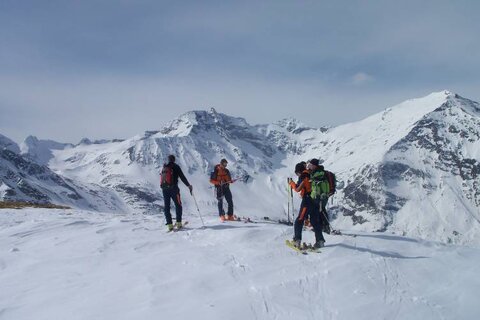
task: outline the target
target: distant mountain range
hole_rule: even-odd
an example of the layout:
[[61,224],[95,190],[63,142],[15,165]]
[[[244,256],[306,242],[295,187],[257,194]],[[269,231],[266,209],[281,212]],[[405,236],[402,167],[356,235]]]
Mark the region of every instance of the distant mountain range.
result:
[[[153,214],[163,212],[163,203],[157,175],[168,154],[174,154],[193,186],[203,214],[216,214],[216,201],[208,181],[210,171],[221,158],[227,158],[234,176],[251,176],[247,183],[238,182],[232,186],[237,215],[284,218],[287,211],[286,177],[292,177],[295,163],[313,158],[319,158],[327,169],[336,173],[338,180],[345,182],[345,188],[337,192],[330,204],[332,223],[336,228],[387,231],[456,243],[480,243],[480,107],[478,103],[444,90],[419,99],[412,99],[360,121],[331,128],[310,128],[293,119],[285,119],[269,125],[250,125],[243,119],[218,113],[214,110],[187,112],[157,131],[149,131],[125,140],[110,140],[92,141],[85,139],[75,145],[28,137],[20,146],[0,134],[0,199],[50,202],[99,211],[144,213]],[[187,212],[196,213],[188,193],[184,188],[182,192]]]

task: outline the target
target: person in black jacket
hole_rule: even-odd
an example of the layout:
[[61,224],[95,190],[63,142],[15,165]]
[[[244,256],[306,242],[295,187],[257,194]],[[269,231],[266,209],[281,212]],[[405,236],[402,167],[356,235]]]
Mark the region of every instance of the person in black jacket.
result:
[[164,164],[161,175],[161,186],[163,193],[164,201],[164,205],[166,224],[169,231],[173,230],[172,215],[171,217],[170,209],[171,199],[174,202],[176,211],[176,227],[181,229],[182,225],[182,204],[180,195],[180,191],[178,185],[178,179],[180,178],[184,184],[188,187],[191,194],[193,189],[192,185],[190,184],[179,166],[175,162],[175,155],[168,155],[168,163]]

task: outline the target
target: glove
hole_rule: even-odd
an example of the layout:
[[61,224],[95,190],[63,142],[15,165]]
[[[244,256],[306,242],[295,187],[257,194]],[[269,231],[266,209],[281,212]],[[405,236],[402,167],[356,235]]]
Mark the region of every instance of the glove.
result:
[[292,180],[294,179],[289,178],[288,182],[291,188],[294,189],[296,188],[296,183]]
[[193,195],[193,192],[192,194],[193,190],[193,186],[191,185],[189,185],[188,188],[190,192],[191,195]]

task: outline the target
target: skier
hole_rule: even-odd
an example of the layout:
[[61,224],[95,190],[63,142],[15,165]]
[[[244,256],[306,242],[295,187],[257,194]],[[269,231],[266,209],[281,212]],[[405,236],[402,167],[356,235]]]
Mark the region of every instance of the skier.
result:
[[323,165],[320,165],[318,159],[313,159],[309,161],[309,168],[311,172],[312,190],[311,196],[313,201],[314,209],[317,212],[319,212],[320,222],[323,232],[330,234],[331,230],[330,225],[328,219],[328,214],[326,208],[328,202],[328,198],[332,195],[329,182],[326,176],[326,173]]
[[302,200],[298,216],[295,220],[294,227],[294,236],[293,241],[295,246],[301,248],[302,232],[305,219],[310,218],[310,222],[314,229],[316,241],[314,245],[315,248],[319,248],[324,246],[325,240],[322,234],[321,230],[319,212],[313,210],[313,203],[310,194],[311,192],[310,175],[304,163],[298,163],[295,167],[295,174],[299,177],[296,184],[291,178],[289,181],[290,187],[301,194]]
[[[220,219],[222,222],[226,220],[230,220],[231,221],[235,220],[233,209],[233,205],[232,194],[229,187],[230,183],[233,183],[229,170],[227,169],[228,161],[225,159],[221,159],[220,163],[215,166],[214,170],[211,175],[210,181],[215,187],[216,195],[218,202],[218,207]],[[225,217],[225,213],[223,207],[223,200],[224,196],[228,204],[227,217]]]
[[181,169],[175,162],[175,155],[168,155],[168,163],[163,165],[161,176],[161,187],[163,192],[166,224],[169,232],[174,229],[170,209],[171,199],[174,203],[176,212],[176,226],[178,229],[182,228],[182,204],[180,194],[180,190],[178,186],[178,179],[180,178],[187,187],[192,195],[193,186],[188,181]]
[[325,168],[319,163],[318,159],[311,159],[310,162],[312,186],[318,185],[318,188],[313,187],[312,194],[312,198],[314,203],[315,209],[320,212],[320,220],[322,227],[323,232],[330,234],[332,231],[328,219],[328,215],[327,208],[328,198],[332,196],[335,191],[335,175],[325,170]]

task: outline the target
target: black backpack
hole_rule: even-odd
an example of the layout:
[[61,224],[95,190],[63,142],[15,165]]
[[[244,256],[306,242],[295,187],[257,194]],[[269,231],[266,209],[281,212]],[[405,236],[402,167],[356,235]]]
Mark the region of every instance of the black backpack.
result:
[[325,176],[327,180],[329,183],[329,192],[330,194],[334,194],[336,191],[337,182],[335,174],[329,171],[325,171]]

